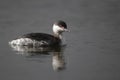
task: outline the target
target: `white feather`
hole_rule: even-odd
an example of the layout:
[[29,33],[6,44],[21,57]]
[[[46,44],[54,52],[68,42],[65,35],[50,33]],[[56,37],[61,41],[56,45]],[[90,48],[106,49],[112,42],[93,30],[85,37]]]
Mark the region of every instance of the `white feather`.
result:
[[46,44],[46,45],[49,44],[45,41],[41,41],[43,40],[39,41],[34,40],[27,38],[21,38],[19,39],[13,40],[10,42],[8,43],[11,45],[18,45],[22,46],[25,45],[29,45],[38,46]]

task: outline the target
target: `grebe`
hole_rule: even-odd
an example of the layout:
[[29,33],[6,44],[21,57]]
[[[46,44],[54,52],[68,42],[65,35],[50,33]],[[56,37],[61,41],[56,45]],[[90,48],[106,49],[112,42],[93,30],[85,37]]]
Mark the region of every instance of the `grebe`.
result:
[[56,22],[53,24],[53,29],[54,35],[52,35],[44,33],[32,33],[26,34],[22,36],[21,36],[18,38],[9,42],[10,45],[19,46],[32,46],[43,47],[48,46],[46,47],[51,46],[61,45],[62,41],[62,33],[66,31],[68,31],[67,26],[67,25],[64,21],[60,20]]

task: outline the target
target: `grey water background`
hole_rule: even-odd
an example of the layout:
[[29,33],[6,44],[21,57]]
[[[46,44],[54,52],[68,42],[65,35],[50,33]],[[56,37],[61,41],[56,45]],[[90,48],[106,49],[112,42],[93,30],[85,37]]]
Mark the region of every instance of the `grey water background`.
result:
[[[0,0],[0,56],[0,80],[120,80],[120,4],[119,6],[120,2],[119,0]],[[13,51],[8,44],[8,40],[9,41],[23,34],[33,32],[39,32],[52,33],[52,23],[57,20],[63,20],[67,22],[68,26],[68,28],[72,31],[69,33],[65,33],[64,35],[66,39],[67,43],[67,46],[63,53],[65,60],[66,65],[66,69],[65,69],[61,71],[54,71],[52,65],[52,55],[43,55],[29,58],[29,57],[24,56],[16,54],[17,52]]]

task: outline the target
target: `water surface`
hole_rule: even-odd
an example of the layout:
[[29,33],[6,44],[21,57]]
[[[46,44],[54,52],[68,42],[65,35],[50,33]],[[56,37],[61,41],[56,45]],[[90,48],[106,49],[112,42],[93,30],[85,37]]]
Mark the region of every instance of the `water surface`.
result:
[[[120,78],[120,62],[119,64],[120,58],[120,26],[120,22],[119,24],[120,18],[120,4],[119,6],[120,1],[118,0],[49,0],[51,1],[45,0],[1,0],[0,3],[0,37],[1,35],[0,42],[0,79],[3,80],[59,80],[119,80]],[[72,31],[69,33],[65,33],[64,35],[66,39],[67,43],[67,45],[65,49],[63,49],[62,53],[54,53],[48,52],[47,54],[41,53],[42,54],[33,53],[32,55],[22,54],[19,52],[13,51],[11,47],[8,45],[8,41],[9,41],[15,38],[20,35],[31,32],[40,32],[51,33],[52,35],[52,23],[57,20],[63,20],[67,22],[68,26],[68,28]],[[65,61],[65,68],[59,71],[56,71],[52,64],[53,59],[54,58],[52,57],[57,55],[64,63]]]

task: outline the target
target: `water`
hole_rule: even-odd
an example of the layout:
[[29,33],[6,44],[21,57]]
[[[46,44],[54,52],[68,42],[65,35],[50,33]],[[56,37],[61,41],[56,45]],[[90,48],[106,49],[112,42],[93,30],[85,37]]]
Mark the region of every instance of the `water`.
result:
[[[120,26],[120,22],[119,24],[120,18],[120,7],[119,5],[120,1],[118,0],[49,0],[51,1],[45,0],[41,0],[43,1],[37,0],[1,0],[0,3],[0,37],[1,35],[0,42],[0,79],[3,80],[59,80],[119,80],[120,78],[120,62],[119,64],[120,58]],[[44,53],[35,53],[29,54],[13,51],[11,47],[8,45],[8,41],[12,40],[20,35],[31,32],[41,32],[52,33],[52,27],[51,27],[53,22],[60,19],[66,21],[68,25],[68,28],[72,31],[69,33],[65,33],[65,37],[67,42],[67,46],[63,50],[58,52],[59,53],[50,52]],[[53,63],[53,59],[55,56],[61,60],[61,61],[66,64],[63,65],[63,69],[58,71],[54,69]]]

